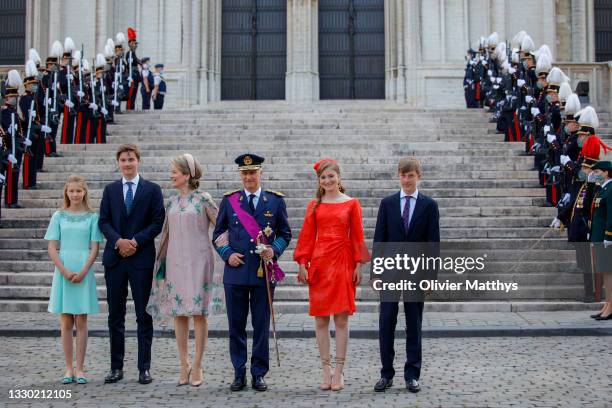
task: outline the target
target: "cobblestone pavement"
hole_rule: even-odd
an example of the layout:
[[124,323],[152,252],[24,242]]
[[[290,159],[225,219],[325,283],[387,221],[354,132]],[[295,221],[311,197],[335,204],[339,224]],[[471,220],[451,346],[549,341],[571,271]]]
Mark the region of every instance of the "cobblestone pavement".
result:
[[[264,393],[257,393],[250,389],[233,394],[228,389],[232,374],[226,339],[211,339],[205,358],[205,383],[199,388],[175,386],[178,365],[174,340],[165,338],[154,339],[152,373],[156,381],[149,385],[141,385],[136,382],[136,338],[127,338],[126,378],[117,384],[103,385],[103,377],[108,367],[108,339],[90,337],[86,369],[90,384],[64,386],[57,384],[63,370],[62,349],[58,338],[6,338],[2,340],[0,391],[0,405],[14,406],[143,407],[235,407],[240,406],[263,407],[313,407],[317,406],[392,407],[612,407],[612,380],[609,373],[612,362],[612,349],[609,337],[450,338],[424,339],[424,365],[421,378],[422,392],[416,395],[408,393],[400,374],[393,388],[384,393],[374,393],[372,388],[379,375],[378,341],[351,339],[349,356],[345,371],[346,388],[341,392],[319,391],[320,371],[314,339],[280,339],[282,369],[273,364],[267,378],[270,390]],[[71,399],[44,400],[9,399],[9,390],[71,390]],[[401,374],[401,363],[396,360],[396,368]],[[400,358],[405,355],[398,346]]]
[[[458,335],[468,336],[481,335],[489,336],[542,335],[612,335],[612,321],[598,322],[588,317],[593,311],[577,311],[501,312],[425,312],[423,324],[424,337],[446,337]],[[12,313],[2,312],[0,316],[0,336],[59,336],[58,316],[47,313]],[[305,314],[278,314],[277,319],[277,330],[284,337],[314,337],[314,319]],[[350,326],[353,337],[378,339],[378,313],[357,313],[350,318]],[[108,336],[107,314],[89,315],[89,324],[90,336]],[[209,318],[211,337],[227,338],[228,323],[226,315],[216,315]],[[172,321],[165,325],[155,323],[156,334],[163,336],[173,336]],[[126,327],[129,335],[135,335],[136,326],[134,312],[128,312],[126,319]],[[403,325],[401,322],[398,326],[398,335],[402,335]],[[398,322],[404,321],[403,313],[399,313]]]

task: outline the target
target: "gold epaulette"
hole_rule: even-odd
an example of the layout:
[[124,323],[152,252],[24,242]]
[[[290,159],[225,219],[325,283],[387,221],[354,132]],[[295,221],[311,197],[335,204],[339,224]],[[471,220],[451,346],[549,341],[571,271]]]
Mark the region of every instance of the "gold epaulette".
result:
[[240,191],[240,189],[235,189],[237,190],[229,191],[224,193],[224,196],[228,196]]
[[280,197],[284,197],[285,196],[284,194],[280,192],[267,189],[266,192],[268,192]]

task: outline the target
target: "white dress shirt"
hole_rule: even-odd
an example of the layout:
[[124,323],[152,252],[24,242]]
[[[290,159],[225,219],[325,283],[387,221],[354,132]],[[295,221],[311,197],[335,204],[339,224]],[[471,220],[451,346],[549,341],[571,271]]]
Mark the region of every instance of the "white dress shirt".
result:
[[257,208],[257,206],[262,190],[261,186],[258,190],[252,193],[244,189],[244,192],[246,196],[247,200],[249,200],[251,194],[255,194],[255,196],[253,199],[253,204],[254,208]]
[[123,190],[123,194],[124,200],[125,201],[129,186],[128,187],[127,182],[132,182],[133,184],[132,186],[133,198],[135,197],[137,188],[139,183],[140,178],[138,173],[133,179],[129,180],[128,180],[124,177],[122,177]]

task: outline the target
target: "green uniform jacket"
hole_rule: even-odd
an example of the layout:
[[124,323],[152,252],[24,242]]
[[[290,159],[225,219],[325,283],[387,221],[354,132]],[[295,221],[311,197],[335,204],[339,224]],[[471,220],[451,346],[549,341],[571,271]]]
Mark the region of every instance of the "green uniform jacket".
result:
[[612,181],[609,181],[595,196],[593,202],[593,209],[591,225],[591,234],[590,238],[591,242],[602,242],[605,240],[612,241]]

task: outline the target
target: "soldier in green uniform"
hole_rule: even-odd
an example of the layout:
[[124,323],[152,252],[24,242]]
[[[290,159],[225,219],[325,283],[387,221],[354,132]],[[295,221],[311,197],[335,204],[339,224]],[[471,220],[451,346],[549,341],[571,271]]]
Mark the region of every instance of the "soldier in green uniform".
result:
[[592,168],[592,173],[591,178],[596,184],[601,184],[601,188],[595,195],[592,204],[592,217],[590,223],[590,241],[595,245],[594,252],[595,256],[594,263],[596,272],[602,274],[605,288],[605,303],[603,309],[597,314],[592,316],[597,320],[612,320],[612,185],[611,181],[612,177],[612,163],[609,161],[598,161]]

